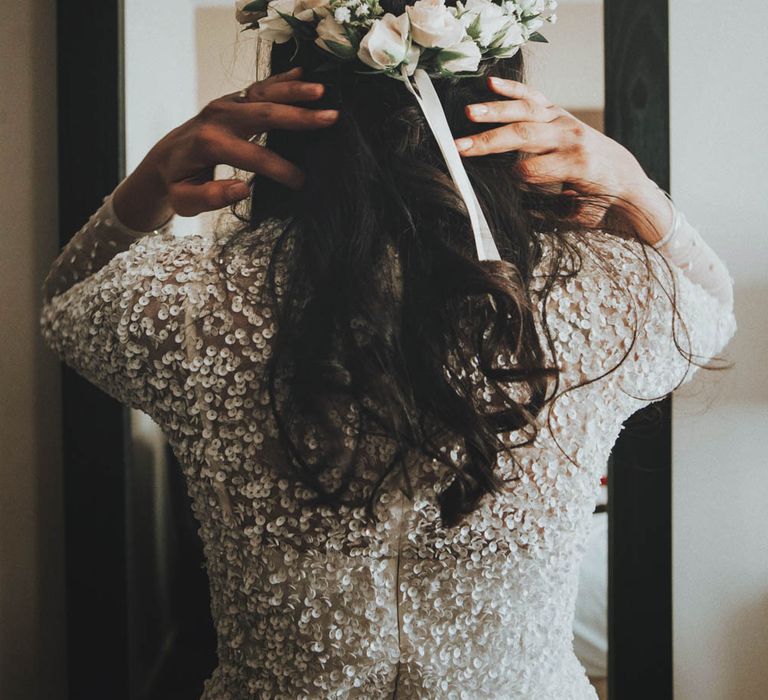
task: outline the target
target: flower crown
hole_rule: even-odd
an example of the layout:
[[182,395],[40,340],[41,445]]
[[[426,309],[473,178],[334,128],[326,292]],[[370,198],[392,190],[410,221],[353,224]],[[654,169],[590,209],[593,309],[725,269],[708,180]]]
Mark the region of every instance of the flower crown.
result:
[[434,136],[458,192],[465,203],[479,261],[497,261],[501,258],[482,208],[464,167],[441,103],[430,77],[475,75],[481,60],[512,57],[526,41],[547,41],[537,31],[545,21],[556,22],[556,0],[458,0],[455,7],[447,7],[444,0],[418,0],[399,16],[384,12],[377,0],[236,0],[237,20],[249,29],[256,29],[262,38],[281,44],[293,39],[298,49],[299,41],[312,42],[329,55],[329,63],[364,63],[364,72],[384,75],[401,80],[416,100]]
[[367,72],[380,73],[399,79],[413,75],[418,67],[434,77],[475,75],[481,60],[512,57],[527,41],[547,41],[538,31],[545,21],[555,23],[557,0],[458,0],[455,7],[447,7],[444,0],[418,0],[398,16],[384,12],[378,0],[238,0],[236,4],[237,20],[248,29],[256,29],[261,37],[277,43],[311,41],[338,61],[361,62]]

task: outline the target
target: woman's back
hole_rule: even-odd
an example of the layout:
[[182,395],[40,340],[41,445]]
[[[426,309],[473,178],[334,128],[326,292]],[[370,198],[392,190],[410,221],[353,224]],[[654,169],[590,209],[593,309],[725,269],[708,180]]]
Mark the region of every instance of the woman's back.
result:
[[[183,468],[205,551],[220,664],[207,684],[203,698],[455,698],[584,700],[595,696],[572,650],[572,619],[579,563],[604,466],[624,420],[637,409],[674,389],[692,371],[685,350],[709,358],[722,348],[735,329],[731,309],[673,267],[676,307],[685,326],[674,329],[668,268],[650,254],[650,271],[642,245],[592,231],[588,247],[579,234],[560,234],[581,252],[581,267],[575,276],[556,282],[543,303],[539,295],[553,251],[546,239],[531,293],[541,341],[560,371],[561,396],[538,415],[536,440],[525,446],[522,433],[502,433],[496,468],[506,483],[500,494],[487,493],[459,527],[443,527],[437,498],[454,476],[442,461],[409,453],[410,498],[392,482],[375,503],[376,522],[367,521],[363,507],[302,506],[311,491],[285,475],[289,460],[270,403],[265,370],[278,332],[275,302],[267,287],[267,269],[283,224],[273,218],[233,246],[222,275],[219,242],[204,237],[174,238],[167,234],[139,240],[100,268],[93,241],[97,238],[102,249],[127,242],[120,229],[96,217],[79,234],[51,271],[42,327],[49,343],[73,366],[118,399],[147,412],[163,428]],[[348,496],[368,496],[396,447],[386,435],[365,434]],[[464,368],[479,403],[504,402],[480,371]],[[321,438],[308,427],[302,436],[305,450],[322,449]],[[461,440],[440,445],[459,464],[463,459]],[[352,416],[330,414],[343,433]],[[61,293],[73,279],[83,281]]]

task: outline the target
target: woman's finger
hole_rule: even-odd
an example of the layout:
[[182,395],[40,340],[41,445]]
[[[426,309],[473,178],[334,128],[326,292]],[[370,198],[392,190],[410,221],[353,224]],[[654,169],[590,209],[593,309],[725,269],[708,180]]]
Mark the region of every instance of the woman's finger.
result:
[[324,94],[325,86],[321,83],[293,80],[273,83],[257,83],[250,87],[244,102],[278,102],[287,104],[317,100]]
[[250,193],[250,188],[247,183],[240,180],[229,179],[231,180],[212,180],[201,183],[190,181],[183,181],[172,184],[169,189],[169,197],[170,205],[177,214],[187,217],[194,216],[207,211],[214,211],[230,205],[247,197]]
[[279,102],[289,104],[317,100],[324,94],[324,84],[294,80],[268,84],[264,83],[256,83],[249,87],[246,96],[242,96],[240,92],[230,93],[214,100],[206,106],[204,110],[210,107],[225,104],[238,104],[263,101],[272,102]]
[[563,130],[553,123],[517,122],[468,137],[463,137],[456,140],[457,147],[462,156],[477,156],[514,151],[520,151],[539,154],[554,151],[563,145]]
[[302,67],[298,66],[281,73],[271,75],[264,79],[259,81],[255,81],[245,88],[249,92],[255,85],[264,84],[273,84],[283,82],[299,80],[303,72]]
[[303,185],[304,177],[300,169],[292,163],[271,151],[255,143],[235,137],[222,130],[212,128],[197,135],[197,141],[195,145],[196,157],[208,164],[220,164],[229,165],[237,169],[260,174],[294,189],[298,189]]
[[275,74],[268,77],[262,81],[258,81],[256,82],[269,83],[283,82],[286,81],[295,80],[300,77],[303,71],[302,66],[297,66],[281,73]]
[[488,84],[491,90],[497,94],[514,99],[526,99],[534,101],[545,106],[552,106],[552,102],[539,91],[521,82],[495,77],[488,78]]
[[[302,73],[302,67],[297,67],[283,73],[273,75],[263,80],[253,82],[244,89],[245,97],[242,90],[226,94],[214,100],[239,101],[249,100],[258,89],[262,89],[267,86],[275,86],[284,83],[304,82],[299,80]],[[314,83],[305,83],[309,85]]]
[[337,121],[339,114],[338,110],[318,110],[267,102],[233,104],[232,103],[217,110],[215,114],[203,115],[204,119],[225,127],[242,137],[248,137],[254,134],[272,129],[293,130],[311,130],[329,127]]
[[551,122],[561,114],[555,106],[547,107],[536,101],[525,99],[509,100],[480,103],[468,105],[466,109],[467,115],[472,121],[482,123],[507,123],[523,121],[540,122]]

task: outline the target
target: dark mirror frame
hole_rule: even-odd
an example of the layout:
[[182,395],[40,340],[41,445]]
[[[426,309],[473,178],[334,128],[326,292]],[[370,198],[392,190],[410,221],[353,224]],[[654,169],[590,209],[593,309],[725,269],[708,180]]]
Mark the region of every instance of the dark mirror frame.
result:
[[[130,534],[127,523],[127,489],[131,465],[127,410],[65,367],[62,384],[68,649],[68,697],[74,700],[136,700],[150,697],[137,691],[131,676],[129,562]],[[671,516],[671,400],[667,399],[635,416],[620,437],[609,469],[610,565],[609,590],[610,694],[611,700],[672,699]],[[57,9],[58,45],[59,211],[61,245],[65,244],[124,175],[122,1],[116,0],[60,0]],[[604,0],[605,37],[606,133],[629,147],[659,186],[669,190],[669,116],[668,15],[667,0]]]

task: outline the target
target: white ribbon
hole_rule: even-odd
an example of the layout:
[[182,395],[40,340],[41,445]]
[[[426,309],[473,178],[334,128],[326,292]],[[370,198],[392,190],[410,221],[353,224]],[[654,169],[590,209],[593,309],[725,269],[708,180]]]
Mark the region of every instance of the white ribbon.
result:
[[418,93],[403,67],[403,78],[408,89],[415,97],[437,142],[453,179],[468,211],[475,241],[479,260],[500,260],[500,256],[488,224],[462,162],[441,103],[428,74],[422,69],[416,69],[412,78]]

